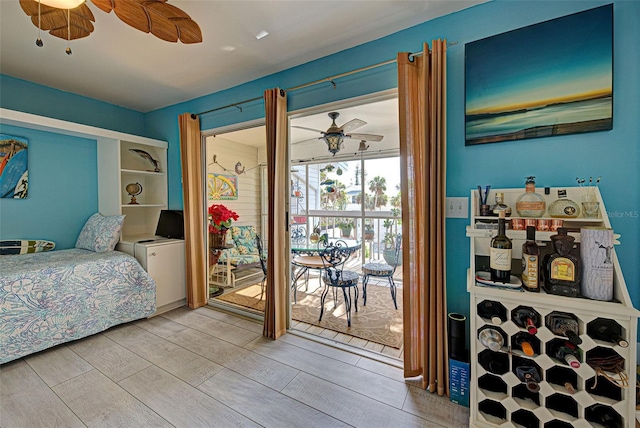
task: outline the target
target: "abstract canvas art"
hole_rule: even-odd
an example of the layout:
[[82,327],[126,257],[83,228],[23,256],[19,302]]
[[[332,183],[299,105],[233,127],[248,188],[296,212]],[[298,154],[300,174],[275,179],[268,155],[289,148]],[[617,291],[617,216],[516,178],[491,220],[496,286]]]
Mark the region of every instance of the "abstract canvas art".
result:
[[0,134],[0,198],[10,198],[23,199],[27,197],[28,191],[28,141],[24,138],[4,134]]
[[238,199],[238,177],[233,175],[227,175],[212,173],[208,173],[207,192],[209,200],[233,200]]
[[465,140],[468,145],[589,132],[611,130],[613,126],[613,5],[609,4],[465,44]]

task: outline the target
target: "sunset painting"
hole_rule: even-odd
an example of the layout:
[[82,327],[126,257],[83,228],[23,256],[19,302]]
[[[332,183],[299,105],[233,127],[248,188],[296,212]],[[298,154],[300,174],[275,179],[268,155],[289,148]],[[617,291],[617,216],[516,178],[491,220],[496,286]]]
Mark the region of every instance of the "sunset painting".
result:
[[465,86],[466,98],[465,111],[466,145],[470,145],[587,132],[611,130],[613,125],[613,5],[606,5],[469,43],[465,47]]

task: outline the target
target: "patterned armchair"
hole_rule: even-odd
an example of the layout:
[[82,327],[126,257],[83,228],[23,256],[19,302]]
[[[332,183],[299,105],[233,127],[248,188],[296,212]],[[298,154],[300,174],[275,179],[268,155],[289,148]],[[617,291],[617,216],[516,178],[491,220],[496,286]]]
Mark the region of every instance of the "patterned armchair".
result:
[[[257,243],[257,234],[255,226],[232,226],[227,233],[226,242],[234,246],[223,251],[218,261],[218,265],[213,269],[210,279],[210,283],[217,285],[235,287],[236,283],[236,273],[246,269],[255,268],[261,269],[255,275],[262,274],[260,259],[260,253]],[[253,276],[253,273],[242,278]]]

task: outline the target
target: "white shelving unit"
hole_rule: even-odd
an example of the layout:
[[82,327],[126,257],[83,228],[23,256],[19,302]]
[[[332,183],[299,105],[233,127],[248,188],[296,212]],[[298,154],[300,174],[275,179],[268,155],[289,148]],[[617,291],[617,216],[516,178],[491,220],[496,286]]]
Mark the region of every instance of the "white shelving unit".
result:
[[[620,416],[623,428],[635,425],[635,399],[637,318],[640,313],[632,305],[616,254],[612,251],[614,271],[614,301],[608,302],[546,294],[544,290],[533,293],[478,286],[475,281],[475,271],[488,270],[490,241],[496,230],[476,228],[476,223],[497,222],[497,217],[479,217],[478,193],[471,191],[472,202],[471,223],[467,228],[467,235],[471,240],[471,257],[467,283],[471,301],[470,329],[471,333],[471,366],[470,425],[474,427],[523,427],[522,421],[541,428],[562,427],[603,427],[593,420],[591,410],[597,405],[609,406]],[[581,340],[582,360],[581,368],[575,369],[577,392],[571,395],[563,386],[548,381],[548,373],[561,367],[574,370],[547,355],[547,347],[552,340],[560,338],[552,333],[544,324],[544,317],[554,311],[570,313],[577,316]],[[490,352],[477,339],[479,329],[486,325],[491,325],[492,321],[477,315],[477,305],[487,300],[501,304],[506,309],[507,321],[498,326],[509,339],[501,351],[487,357],[508,363],[504,373],[493,373],[490,367],[483,366],[485,353]],[[614,396],[594,393],[591,387],[596,376],[595,370],[586,363],[586,357],[598,347],[614,351],[624,359],[624,369],[629,378],[629,386],[622,388],[614,387]],[[524,331],[511,320],[511,312],[519,306],[530,307],[539,314],[542,321],[536,336],[540,342],[539,353],[531,357],[525,356],[520,350],[512,349],[512,340],[517,333]],[[616,321],[622,329],[622,336],[631,344],[627,348],[593,339],[587,333],[587,325],[597,318],[604,318]],[[537,366],[542,378],[537,399],[523,398],[520,392],[522,383],[515,374],[515,363],[525,357],[527,364]],[[611,228],[599,190],[594,193],[601,207],[598,218],[586,218],[564,219],[564,226],[580,243],[580,228],[587,225]],[[522,245],[526,238],[524,230],[507,230],[507,234],[512,241],[513,274],[519,274]],[[515,200],[525,191],[522,189],[493,189],[487,200],[489,204],[493,204],[495,192],[504,192],[505,202],[513,211],[512,217],[516,217]],[[536,239],[544,253],[554,232],[536,232]],[[568,198],[580,204],[581,188],[566,188]],[[549,195],[544,195],[548,207],[557,197],[557,188],[552,188]],[[486,380],[502,386],[495,391],[483,387]],[[597,382],[609,382],[599,376]],[[542,195],[542,189],[536,189]]]

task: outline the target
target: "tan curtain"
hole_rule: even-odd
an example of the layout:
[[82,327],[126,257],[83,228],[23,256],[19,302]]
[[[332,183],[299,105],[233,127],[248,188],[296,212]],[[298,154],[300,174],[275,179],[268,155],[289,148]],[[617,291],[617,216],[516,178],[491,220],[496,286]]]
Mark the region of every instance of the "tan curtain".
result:
[[185,235],[186,269],[187,305],[193,309],[206,305],[207,301],[207,272],[204,236],[205,232],[203,197],[200,124],[197,116],[184,113],[179,116],[180,144],[183,191],[183,200]]
[[426,42],[421,56],[415,55],[410,59],[408,52],[397,55],[399,99],[401,170],[402,177],[403,261],[404,373],[406,377],[422,375],[423,387],[441,395],[448,394],[448,359],[446,326],[445,235],[446,115],[446,40],[433,40],[431,53]]
[[267,266],[266,295],[263,336],[276,339],[286,332],[287,310],[287,254],[286,225],[287,220],[286,207],[286,198],[288,194],[287,138],[288,129],[286,112],[287,106],[286,94],[283,90],[277,88],[266,90],[264,94],[267,142],[268,199]]

